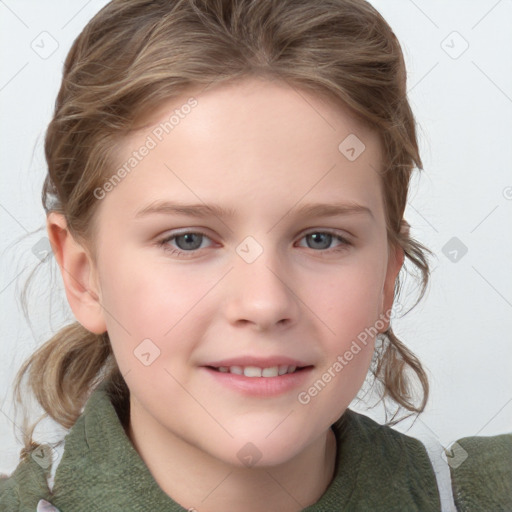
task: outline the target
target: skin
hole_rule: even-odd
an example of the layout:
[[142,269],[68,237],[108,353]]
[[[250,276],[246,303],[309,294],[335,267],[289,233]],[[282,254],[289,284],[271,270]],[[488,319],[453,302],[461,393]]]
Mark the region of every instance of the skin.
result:
[[[63,276],[68,300],[78,321],[95,333],[108,332],[118,364],[131,392],[131,414],[128,435],[160,487],[178,503],[202,512],[241,509],[251,512],[272,510],[297,511],[318,501],[333,477],[336,445],[331,425],[342,415],[364,382],[374,349],[373,339],[307,404],[301,404],[296,397],[326,372],[364,329],[374,325],[392,306],[395,280],[403,262],[403,251],[388,248],[381,183],[377,172],[382,158],[378,135],[361,125],[347,110],[319,96],[283,84],[251,78],[196,94],[198,104],[98,205],[95,220],[95,254],[73,240],[61,215],[49,214],[48,231]],[[220,385],[199,367],[207,362],[247,354],[259,356],[287,355],[314,364],[310,379],[300,388],[276,397],[248,397]],[[156,213],[136,218],[137,212],[153,202],[166,200],[222,205],[235,211],[233,218],[194,218],[181,215]],[[143,128],[125,140],[118,151],[118,165],[122,165],[161,121],[186,102],[191,93],[165,103]],[[370,208],[372,215],[357,213],[327,217],[298,216],[296,209],[307,203],[329,203],[354,202]],[[205,233],[195,239],[200,248],[181,258],[169,252],[175,249],[187,251],[186,243],[175,238],[159,246],[159,240],[185,232]],[[352,132],[367,146],[355,161],[349,161],[337,147]],[[143,339],[149,338],[161,353],[148,367],[133,354]],[[264,251],[250,264],[235,250],[250,235]],[[246,468],[236,454],[250,441],[262,456],[254,466]],[[347,246],[334,236],[314,242],[308,234],[331,230],[351,243]]]

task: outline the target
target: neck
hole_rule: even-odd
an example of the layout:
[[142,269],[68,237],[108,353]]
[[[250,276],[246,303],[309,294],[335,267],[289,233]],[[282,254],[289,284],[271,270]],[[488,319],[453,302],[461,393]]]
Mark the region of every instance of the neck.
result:
[[282,512],[297,512],[317,502],[328,486],[334,474],[336,453],[336,439],[331,429],[290,460],[275,466],[248,468],[231,465],[208,454],[172,433],[156,422],[150,425],[132,408],[127,433],[132,443],[161,489],[176,502],[185,508],[207,512],[218,512],[226,510],[240,509],[249,512],[266,512],[273,509]]

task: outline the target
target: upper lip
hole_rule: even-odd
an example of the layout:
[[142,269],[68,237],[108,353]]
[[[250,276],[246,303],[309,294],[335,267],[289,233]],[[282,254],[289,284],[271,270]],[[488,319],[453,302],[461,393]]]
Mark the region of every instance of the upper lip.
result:
[[202,366],[219,367],[226,367],[239,366],[243,367],[252,366],[262,368],[267,368],[284,365],[300,367],[313,366],[309,363],[296,359],[285,356],[259,357],[248,356],[242,356],[238,357],[234,357],[220,360],[208,363]]

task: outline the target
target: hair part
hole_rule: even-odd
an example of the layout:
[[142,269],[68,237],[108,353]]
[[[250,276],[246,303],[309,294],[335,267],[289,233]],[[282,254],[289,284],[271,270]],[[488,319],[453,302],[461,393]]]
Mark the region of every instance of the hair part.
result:
[[[94,252],[95,213],[99,204],[93,192],[113,174],[116,163],[115,146],[140,125],[141,120],[165,102],[194,88],[208,89],[222,83],[248,77],[281,80],[292,87],[327,97],[344,106],[367,126],[379,133],[383,151],[381,175],[385,207],[388,240],[391,247],[402,247],[407,261],[419,271],[422,298],[429,280],[428,249],[403,230],[409,183],[413,167],[422,168],[416,136],[415,121],[406,96],[406,69],[400,45],[393,31],[377,10],[364,0],[126,0],[113,0],[97,13],[74,42],[65,62],[61,87],[56,102],[54,114],[46,132],[45,149],[48,171],[42,193],[45,212],[59,212],[65,216],[71,234]],[[105,377],[111,381],[111,393],[126,419],[129,405],[129,392],[113,356],[108,334],[96,335],[75,323],[60,330],[25,362],[16,376],[15,387],[18,402],[22,402],[21,386],[24,375],[28,376],[27,385],[47,414],[60,424],[69,428],[76,421],[92,389]],[[424,410],[429,392],[428,378],[419,360],[397,337],[389,326],[373,374],[383,388],[382,398],[387,397],[409,412],[418,414]],[[418,405],[410,377],[405,372],[412,372],[421,389]],[[33,426],[25,431],[24,446],[31,447]],[[401,281],[399,274],[395,287],[395,299],[400,290]]]

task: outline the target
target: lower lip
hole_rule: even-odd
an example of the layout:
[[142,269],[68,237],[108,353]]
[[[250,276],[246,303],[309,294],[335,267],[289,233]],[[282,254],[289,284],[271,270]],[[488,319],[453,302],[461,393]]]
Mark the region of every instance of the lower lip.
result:
[[248,396],[269,397],[281,395],[291,391],[303,385],[306,380],[310,377],[313,367],[306,367],[296,372],[275,377],[247,377],[243,375],[222,372],[214,370],[208,367],[201,367],[215,380],[221,384],[229,388]]

